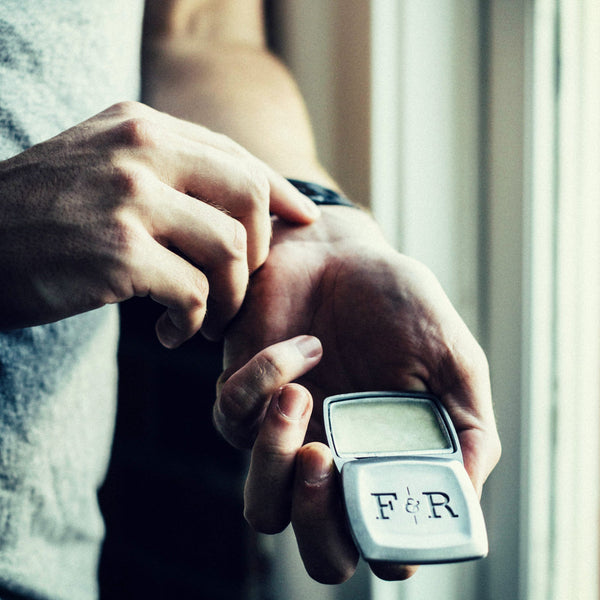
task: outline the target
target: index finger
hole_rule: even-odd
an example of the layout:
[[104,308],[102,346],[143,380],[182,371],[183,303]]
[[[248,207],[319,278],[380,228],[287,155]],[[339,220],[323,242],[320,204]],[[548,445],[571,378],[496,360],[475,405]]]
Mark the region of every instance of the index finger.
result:
[[306,373],[320,361],[322,354],[322,348],[319,340],[313,336],[303,335],[270,346],[257,354],[245,365],[227,379],[219,381],[216,400],[213,411],[214,424],[228,442],[239,448],[248,448],[252,446],[265,413],[266,407],[272,396],[281,386],[294,380]]
[[250,167],[250,171],[258,173],[268,181],[269,189],[269,207],[271,212],[287,221],[300,224],[308,224],[314,221],[319,215],[319,210],[305,195],[300,192],[282,176],[239,144],[227,136],[213,131],[198,124],[179,119],[168,114],[155,111],[155,116],[167,129],[188,140],[209,146]]

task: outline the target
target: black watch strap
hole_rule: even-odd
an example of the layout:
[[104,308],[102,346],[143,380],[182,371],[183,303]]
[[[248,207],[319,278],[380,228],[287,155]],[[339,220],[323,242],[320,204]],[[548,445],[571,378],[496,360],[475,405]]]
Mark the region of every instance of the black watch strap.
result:
[[351,201],[333,190],[314,183],[292,179],[287,180],[302,193],[312,200],[316,205],[338,205],[350,207],[355,207]]

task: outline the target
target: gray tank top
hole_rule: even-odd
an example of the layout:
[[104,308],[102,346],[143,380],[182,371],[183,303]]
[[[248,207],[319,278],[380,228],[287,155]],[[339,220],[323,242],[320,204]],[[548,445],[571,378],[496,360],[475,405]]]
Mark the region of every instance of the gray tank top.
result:
[[[46,326],[0,332],[0,599],[5,589],[28,598],[87,600],[97,597],[96,571],[104,530],[95,494],[105,475],[112,440],[116,393],[116,350],[118,323],[116,307],[111,306]],[[0,0],[0,161],[14,155],[99,112],[117,101],[139,97],[139,58],[143,0]]]

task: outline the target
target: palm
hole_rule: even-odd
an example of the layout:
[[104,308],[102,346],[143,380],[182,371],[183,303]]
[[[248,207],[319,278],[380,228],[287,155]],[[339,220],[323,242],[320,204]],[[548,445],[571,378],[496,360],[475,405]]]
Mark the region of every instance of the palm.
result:
[[[447,369],[451,361],[449,350],[454,341],[443,338],[441,323],[445,322],[444,337],[448,330],[465,333],[458,325],[462,323],[432,277],[378,239],[366,235],[370,242],[359,244],[354,236],[343,235],[343,223],[334,240],[314,235],[314,227],[296,228],[280,225],[276,227],[268,262],[254,277],[243,309],[228,333],[225,346],[225,366],[237,369],[260,350],[276,342],[301,334],[312,334],[320,339],[324,348],[323,360],[301,380],[312,392],[317,408],[325,396],[345,392],[384,389],[430,389],[435,392],[447,394],[460,383],[455,369]],[[316,411],[309,433],[310,439],[322,439],[321,414]],[[448,327],[448,320],[457,322],[457,327]]]

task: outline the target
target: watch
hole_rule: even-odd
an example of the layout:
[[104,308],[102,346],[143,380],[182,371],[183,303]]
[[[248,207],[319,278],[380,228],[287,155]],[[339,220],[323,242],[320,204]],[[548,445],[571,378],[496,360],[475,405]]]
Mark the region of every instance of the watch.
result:
[[294,179],[288,179],[288,181],[302,193],[312,200],[316,205],[337,205],[351,207],[356,207],[353,203],[345,197],[334,191],[318,184]]

